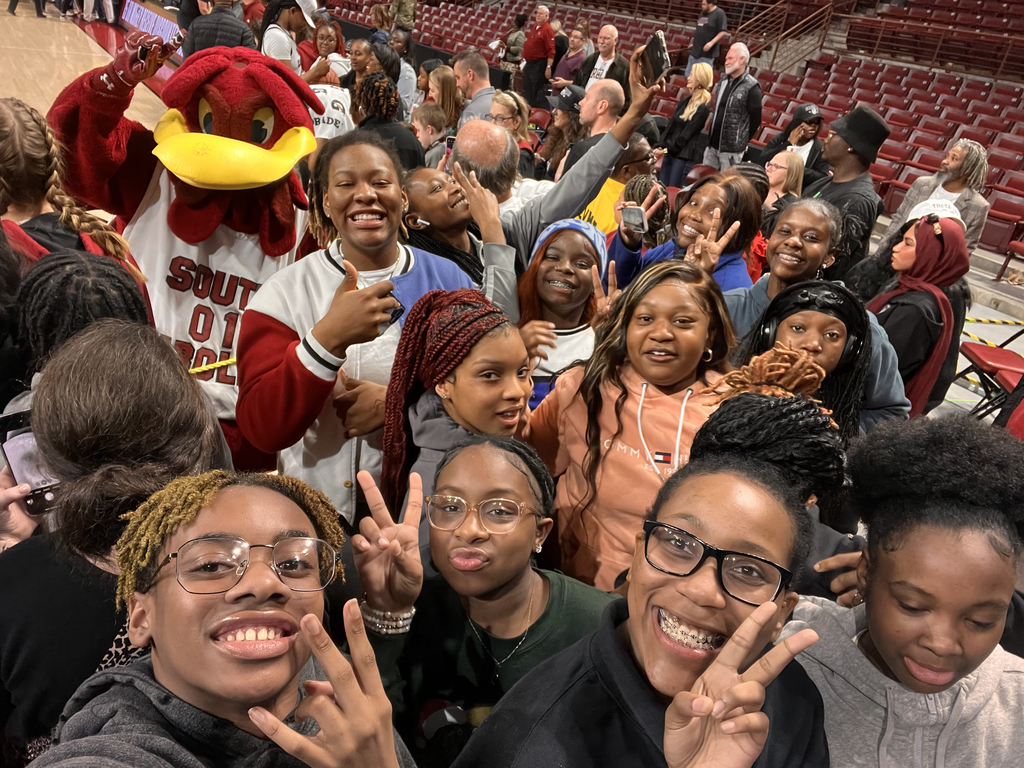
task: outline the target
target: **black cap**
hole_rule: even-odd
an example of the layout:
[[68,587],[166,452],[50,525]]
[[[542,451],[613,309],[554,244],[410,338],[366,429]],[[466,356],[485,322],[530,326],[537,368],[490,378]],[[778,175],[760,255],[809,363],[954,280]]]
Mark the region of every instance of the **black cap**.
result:
[[579,104],[586,94],[586,90],[582,87],[575,85],[568,85],[560,91],[557,95],[547,96],[546,99],[551,109],[558,109],[569,112],[579,113]]
[[830,129],[837,134],[864,160],[869,163],[875,162],[879,149],[891,133],[890,127],[878,113],[866,106],[858,105],[850,113],[837,119],[831,123]]
[[793,125],[799,125],[802,123],[811,123],[817,121],[823,121],[818,105],[811,103],[800,105],[793,113]]

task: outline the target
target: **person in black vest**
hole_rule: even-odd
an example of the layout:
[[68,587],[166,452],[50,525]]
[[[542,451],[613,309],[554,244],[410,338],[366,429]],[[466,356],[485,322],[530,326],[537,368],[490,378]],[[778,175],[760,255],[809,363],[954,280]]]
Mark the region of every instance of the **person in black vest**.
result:
[[702,162],[721,171],[741,162],[750,140],[760,126],[762,117],[762,92],[757,80],[747,71],[750,55],[747,45],[737,43],[730,47],[725,62],[725,75],[714,90],[715,104],[708,142]]
[[832,176],[824,178],[804,188],[802,198],[823,198],[837,207],[842,215],[844,223],[843,232],[834,263],[823,272],[827,280],[842,280],[850,269],[868,255],[870,236],[877,218],[882,212],[882,201],[875,191],[869,170],[870,164],[875,161],[879,149],[890,134],[890,128],[880,115],[868,107],[859,105],[848,114],[832,122],[829,135],[823,144],[823,156],[832,168]]

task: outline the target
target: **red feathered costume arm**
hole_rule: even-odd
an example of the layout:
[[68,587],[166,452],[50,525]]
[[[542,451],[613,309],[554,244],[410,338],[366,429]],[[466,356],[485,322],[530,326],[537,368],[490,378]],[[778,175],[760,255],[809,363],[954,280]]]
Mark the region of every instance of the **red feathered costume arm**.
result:
[[174,41],[164,44],[161,38],[137,32],[130,34],[110,64],[86,73],[72,83],[58,96],[48,115],[49,123],[65,147],[64,158],[67,170],[63,185],[72,195],[87,204],[129,219],[134,215],[145,194],[158,162],[152,151],[156,145],[152,132],[139,123],[125,118],[124,114],[130,104],[134,87],[140,82],[155,73],[181,41]]

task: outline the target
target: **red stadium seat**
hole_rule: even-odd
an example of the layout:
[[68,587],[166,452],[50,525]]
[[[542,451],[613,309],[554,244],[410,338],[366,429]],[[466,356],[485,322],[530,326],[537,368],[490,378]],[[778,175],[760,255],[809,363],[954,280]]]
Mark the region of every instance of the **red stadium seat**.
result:
[[[915,128],[907,126],[890,125],[891,130],[887,141],[898,142],[907,142],[911,133],[915,132]],[[932,136],[936,136],[936,134],[931,134]]]
[[856,104],[855,100],[841,96],[831,95],[824,100],[823,106],[842,112],[846,112],[852,109]]
[[893,163],[902,163],[911,161],[915,156],[918,149],[901,141],[892,140],[891,137],[882,146],[879,150],[878,157]]
[[975,126],[981,128],[999,133],[1006,132],[1010,126],[1011,122],[1003,117],[982,116],[975,119]]
[[912,145],[922,147],[933,150],[945,150],[947,145],[947,138],[927,132],[916,130],[909,136],[909,143]]
[[943,108],[936,103],[913,100],[911,103],[911,111],[916,114],[923,116],[927,116],[936,118],[940,117]]
[[884,163],[872,163],[870,166],[870,173],[875,186],[876,190],[880,196],[884,193],[887,184],[896,174],[900,170],[901,166],[897,164]]
[[990,167],[995,167],[1007,170],[1020,170],[1024,169],[1024,154],[1020,153],[993,147],[988,147],[988,163]]
[[999,117],[1003,114],[1003,109],[997,105],[992,104],[986,101],[972,100],[967,107],[968,111],[977,115],[982,115],[994,117]]
[[999,184],[994,186],[994,190],[1024,197],[1024,171],[1003,170],[1000,179]]
[[552,119],[551,113],[547,110],[539,108],[534,108],[530,110],[529,119],[529,123],[536,127],[542,131],[546,131]]
[[958,126],[945,119],[927,116],[923,116],[918,123],[918,129],[943,136],[950,136]]
[[886,193],[883,198],[884,210],[885,214],[890,216],[898,209],[904,198],[907,191],[914,180],[928,174],[921,169],[905,166],[899,171],[896,177],[888,183]]
[[980,243],[984,246],[999,253],[1005,253],[1018,231],[1024,217],[1024,198],[1001,192],[994,192],[989,195],[990,208],[984,229],[981,236]]
[[907,163],[915,167],[922,168],[932,173],[937,172],[946,155],[945,151],[922,150],[917,151],[915,158]]
[[884,88],[880,93],[882,94],[878,102],[882,106],[899,110],[906,110],[910,102],[905,94],[897,94],[885,93]]
[[945,107],[943,110],[942,118],[951,122],[963,125],[971,125],[971,116],[966,110],[950,107]]
[[963,109],[968,105],[968,100],[956,95],[946,94],[941,94],[938,98],[936,103],[940,106],[945,107],[951,107],[959,109]]
[[897,109],[894,109],[889,111],[885,118],[887,122],[893,125],[912,126],[917,126],[921,116],[915,114],[911,112]]
[[1005,133],[1001,133],[996,137],[991,146],[995,148],[1004,149],[1008,150],[1017,154],[1024,154],[1024,137],[1014,135]]

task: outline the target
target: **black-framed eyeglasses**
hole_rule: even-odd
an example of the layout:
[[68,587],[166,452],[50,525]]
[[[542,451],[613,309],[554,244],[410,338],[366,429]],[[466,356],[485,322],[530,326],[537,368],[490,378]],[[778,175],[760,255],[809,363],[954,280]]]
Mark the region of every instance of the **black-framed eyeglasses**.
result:
[[490,114],[489,113],[483,117],[486,121],[496,123],[500,125],[505,125],[505,124],[514,120],[516,116],[510,116],[508,117]]
[[188,592],[194,594],[215,594],[229,591],[241,580],[251,561],[251,549],[266,548],[271,550],[271,568],[282,582],[296,592],[314,592],[323,590],[336,577],[339,555],[329,543],[318,538],[304,537],[287,537],[273,544],[250,544],[239,537],[207,537],[190,540],[166,557],[156,571],[174,559],[177,582]]
[[645,556],[649,564],[656,569],[673,576],[686,577],[697,571],[709,557],[716,560],[719,583],[727,594],[743,603],[756,606],[776,599],[781,591],[791,583],[793,573],[768,560],[744,553],[721,550],[704,542],[682,529],[657,521],[645,521],[643,528],[645,535]]
[[460,497],[452,495],[431,495],[424,498],[426,516],[429,524],[438,530],[453,531],[461,527],[469,513],[476,512],[483,528],[493,534],[505,534],[514,530],[523,516],[527,514],[537,514],[534,510],[528,509],[526,503],[503,498],[487,499],[475,505],[469,503]]

